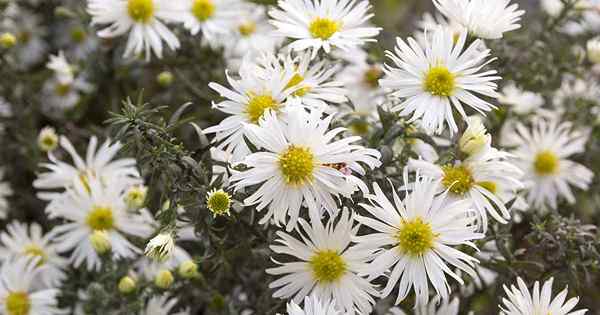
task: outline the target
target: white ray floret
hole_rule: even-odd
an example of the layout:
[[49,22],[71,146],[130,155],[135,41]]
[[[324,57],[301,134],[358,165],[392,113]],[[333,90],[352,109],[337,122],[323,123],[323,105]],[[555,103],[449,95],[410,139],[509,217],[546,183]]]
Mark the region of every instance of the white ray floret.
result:
[[287,315],[344,315],[339,311],[337,310],[335,301],[326,301],[322,302],[318,297],[313,295],[304,299],[304,303],[303,307],[301,307],[293,301],[289,302],[287,306]]
[[586,313],[588,309],[573,311],[579,300],[579,297],[573,297],[565,302],[568,292],[567,288],[560,292],[556,297],[552,298],[552,290],[553,278],[546,281],[540,291],[540,285],[539,281],[535,281],[532,292],[530,292],[525,282],[519,277],[517,280],[517,286],[511,285],[510,288],[505,285],[503,286],[507,297],[502,299],[503,305],[500,306],[501,310],[500,315],[527,315],[538,314],[561,315],[582,315]]

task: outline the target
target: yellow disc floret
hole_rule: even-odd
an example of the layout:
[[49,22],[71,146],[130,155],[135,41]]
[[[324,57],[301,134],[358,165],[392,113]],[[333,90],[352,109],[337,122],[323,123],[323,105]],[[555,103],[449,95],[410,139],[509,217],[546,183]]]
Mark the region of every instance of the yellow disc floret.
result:
[[328,39],[341,29],[341,23],[328,18],[323,18],[317,17],[310,23],[309,27],[309,31],[313,38],[319,38],[323,40],[327,40]]
[[113,229],[114,225],[114,218],[112,210],[109,206],[94,206],[88,214],[86,219],[86,223],[92,230],[97,231],[105,231]]
[[456,86],[455,79],[455,75],[448,70],[445,66],[435,66],[430,68],[425,75],[423,86],[424,90],[429,93],[436,96],[450,96],[454,94],[454,90]]
[[258,95],[250,94],[250,99],[246,107],[245,113],[246,113],[250,122],[257,124],[259,120],[267,110],[271,109],[276,111],[280,109],[280,104],[270,95]]
[[376,66],[371,66],[364,74],[363,81],[371,88],[376,89],[379,85],[379,79],[383,76],[383,72],[380,68]]
[[417,218],[410,221],[403,222],[396,235],[396,240],[397,238],[399,248],[404,254],[412,256],[418,256],[422,255],[433,248],[434,242],[436,236],[429,223],[424,222],[421,218]]
[[224,215],[228,215],[230,211],[231,202],[231,198],[229,194],[220,188],[219,190],[214,190],[208,193],[207,194],[207,205],[208,209],[212,212],[214,216]]
[[444,173],[442,181],[442,184],[447,188],[454,194],[462,195],[469,191],[472,187],[475,182],[472,176],[471,172],[467,167],[462,165],[456,166],[446,165],[448,166],[441,167]]
[[194,0],[194,2],[192,6],[192,12],[193,14],[198,20],[203,22],[207,20],[214,15],[215,11],[215,6],[212,0]]
[[154,0],[128,0],[127,9],[128,9],[128,13],[133,20],[140,23],[148,23],[153,18],[154,12]]
[[309,262],[314,277],[317,281],[331,283],[339,280],[343,276],[347,269],[347,265],[343,258],[336,251],[330,250],[317,251]]
[[559,167],[559,160],[558,156],[554,153],[548,150],[545,150],[538,153],[535,158],[534,165],[535,172],[539,175],[543,175],[542,176],[554,174],[558,171]]
[[28,315],[30,310],[31,306],[30,300],[28,294],[24,292],[10,292],[5,300],[5,307],[7,315]]
[[37,265],[40,266],[44,264],[48,259],[47,255],[41,247],[35,244],[28,244],[30,245],[26,245],[23,251],[24,255],[28,256],[32,258],[39,258]]
[[279,156],[279,166],[282,174],[287,184],[292,185],[301,185],[308,181],[312,180],[315,163],[314,156],[310,149],[292,145]]
[[238,30],[241,35],[245,37],[247,37],[255,33],[256,29],[256,24],[253,22],[251,21],[240,24],[238,27]]

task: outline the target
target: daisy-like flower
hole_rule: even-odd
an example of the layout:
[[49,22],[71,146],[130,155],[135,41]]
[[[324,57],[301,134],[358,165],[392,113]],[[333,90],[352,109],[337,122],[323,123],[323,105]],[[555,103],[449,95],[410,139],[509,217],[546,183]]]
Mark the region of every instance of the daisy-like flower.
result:
[[479,223],[483,229],[487,231],[488,213],[500,223],[506,223],[510,216],[509,209],[504,205],[510,201],[510,197],[514,197],[517,189],[522,188],[523,184],[520,180],[523,172],[509,160],[511,156],[507,153],[491,147],[491,139],[479,119],[467,119],[470,125],[459,141],[459,146],[462,152],[469,155],[466,159],[445,165],[440,166],[428,161],[411,159],[408,165],[410,169],[416,170],[426,176],[435,180],[439,191],[448,190],[449,198],[455,200],[464,199],[473,203],[480,219]]
[[190,31],[192,35],[197,35],[201,30],[204,41],[213,47],[221,46],[225,41],[224,37],[231,36],[234,30],[236,21],[241,16],[248,11],[249,7],[240,0],[181,0],[182,9],[181,12],[184,27]]
[[287,222],[287,231],[295,227],[303,202],[307,205],[309,212],[316,213],[323,208],[331,213],[337,210],[335,197],[349,197],[358,189],[367,190],[366,185],[358,178],[354,176],[353,172],[363,175],[365,171],[359,162],[366,164],[372,169],[380,165],[380,152],[370,149],[352,143],[359,141],[361,137],[348,137],[335,141],[331,140],[343,132],[344,128],[328,129],[333,116],[322,119],[322,112],[314,110],[309,113],[301,109],[291,113],[288,121],[280,121],[274,112],[267,113],[258,126],[251,126],[250,141],[258,147],[264,148],[267,152],[259,152],[248,155],[242,162],[248,169],[233,175],[231,179],[236,189],[254,185],[261,184],[259,188],[245,200],[246,205],[255,205],[259,211],[268,206],[268,211],[260,223],[265,223],[272,219],[278,224]]
[[301,50],[312,49],[313,59],[321,48],[327,53],[334,47],[344,50],[362,45],[367,42],[376,41],[373,37],[377,36],[381,29],[369,26],[367,22],[374,15],[368,13],[371,7],[368,1],[362,0],[332,0],[328,1],[316,0],[278,0],[278,7],[270,10],[271,22],[277,29],[276,34],[290,38],[294,40],[290,45],[291,50]]
[[453,108],[457,110],[463,118],[467,118],[463,105],[467,105],[482,114],[496,107],[477,95],[495,98],[499,95],[496,91],[497,86],[493,81],[500,79],[495,70],[479,71],[483,67],[495,59],[486,59],[491,52],[487,49],[481,49],[483,44],[481,40],[476,40],[463,51],[467,35],[464,30],[456,40],[451,30],[438,27],[429,35],[425,47],[421,47],[413,38],[409,38],[407,43],[398,37],[395,53],[388,51],[387,55],[398,68],[386,65],[384,69],[386,77],[379,81],[382,87],[392,89],[392,96],[402,98],[402,102],[392,109],[400,112],[401,117],[412,115],[409,122],[419,120],[420,125],[429,133],[441,133],[444,129],[444,122],[448,123],[451,134],[459,130],[453,117]]
[[523,115],[528,114],[534,111],[539,109],[544,103],[544,99],[540,94],[519,89],[514,83],[510,83],[503,88],[501,94],[497,100],[502,104],[509,105],[515,113]]
[[149,237],[153,231],[151,219],[148,215],[131,213],[125,201],[123,183],[115,180],[104,183],[95,178],[90,178],[85,186],[81,181],[75,182],[74,186],[66,191],[63,197],[53,201],[51,210],[53,215],[71,221],[55,228],[57,248],[60,252],[72,250],[71,261],[76,268],[85,263],[88,270],[98,270],[101,266],[100,254],[106,253],[110,250],[114,259],[127,258],[133,258],[142,251],[127,240],[124,234],[145,238]]
[[[112,144],[109,139],[98,149],[97,147],[98,141],[96,137],[92,137],[89,142],[85,161],[79,155],[69,140],[65,137],[60,137],[60,146],[69,153],[75,165],[71,165],[57,159],[52,152],[48,155],[51,163],[43,163],[40,165],[50,171],[39,174],[37,179],[33,183],[34,187],[44,190],[57,189],[65,189],[71,187],[76,183],[81,183],[89,191],[89,181],[92,179],[98,179],[101,181],[108,181],[117,178],[128,186],[141,183],[139,172],[137,171],[135,159],[127,158],[114,160],[114,158],[122,146],[119,142]],[[52,200],[61,194],[45,191],[37,194],[41,199]]]
[[523,315],[540,314],[563,315],[582,315],[586,313],[587,309],[572,311],[579,301],[579,297],[573,297],[565,302],[568,292],[567,287],[562,291],[553,299],[552,296],[552,291],[553,277],[544,283],[540,292],[540,284],[538,280],[534,284],[533,291],[530,292],[525,282],[520,277],[516,279],[518,287],[513,285],[509,288],[505,285],[503,286],[508,298],[503,298],[502,302],[500,315]]
[[168,233],[161,233],[157,235],[148,242],[146,247],[144,253],[147,257],[160,261],[164,261],[172,257],[175,245],[172,234],[167,232]]
[[342,315],[342,313],[337,310],[335,301],[328,301],[322,302],[318,297],[313,295],[304,299],[304,306],[302,309],[299,305],[292,301],[287,305],[287,315]]
[[518,4],[510,4],[510,0],[433,0],[436,7],[441,13],[451,20],[459,23],[475,36],[485,39],[498,39],[503,37],[503,33],[520,28],[518,23],[525,11],[523,10],[518,10]]
[[[454,298],[451,302],[444,300],[440,301],[434,300],[426,304],[422,305],[418,305],[411,314],[418,315],[459,315],[459,302],[458,298]],[[390,309],[388,315],[408,315],[398,307],[393,307],[395,308]]]
[[475,217],[468,214],[472,211],[470,202],[466,200],[447,202],[447,193],[438,194],[440,182],[418,175],[410,193],[402,201],[394,190],[393,195],[393,203],[389,201],[378,185],[374,184],[374,195],[366,195],[372,204],[361,204],[373,217],[356,216],[356,220],[377,232],[358,236],[353,239],[357,243],[357,247],[368,252],[374,252],[373,261],[360,273],[368,275],[370,280],[383,276],[387,276],[387,283],[381,294],[382,298],[386,297],[398,286],[397,304],[405,299],[413,287],[417,303],[423,305],[428,303],[430,290],[429,283],[443,300],[448,300],[451,289],[445,276],[448,275],[463,285],[463,281],[451,267],[465,272],[475,278],[474,266],[477,260],[453,247],[463,245],[476,248],[472,241],[483,237],[485,235],[476,232]]
[[16,260],[22,257],[31,258],[37,258],[37,265],[45,267],[43,272],[39,274],[44,284],[52,286],[57,286],[65,277],[64,269],[68,263],[66,259],[60,256],[57,251],[57,245],[54,239],[55,236],[53,232],[43,234],[41,226],[36,223],[29,225],[15,221],[6,227],[6,230],[0,234],[0,256],[2,261]]
[[5,173],[5,169],[0,167],[0,219],[4,219],[7,217],[9,208],[9,204],[7,198],[13,195],[13,191],[9,183],[4,181],[3,182],[3,178]]
[[58,136],[54,128],[47,126],[40,130],[38,137],[38,148],[44,152],[48,152],[54,150],[58,145],[58,140],[59,142]]
[[518,122],[515,131],[510,142],[519,145],[512,153],[516,156],[516,164],[525,172],[524,181],[527,191],[527,201],[536,208],[543,208],[549,205],[553,209],[557,209],[557,198],[562,197],[570,203],[575,203],[575,198],[569,184],[586,191],[593,177],[594,173],[584,166],[568,159],[571,155],[584,152],[586,143],[588,139],[588,133],[574,130],[572,124],[568,122],[561,123],[556,119],[546,119],[538,117],[533,120],[531,130]]
[[247,126],[258,123],[259,119],[268,111],[284,114],[284,109],[288,106],[286,99],[295,90],[286,87],[294,75],[293,69],[284,69],[285,72],[267,77],[261,76],[259,72],[263,73],[249,58],[245,58],[239,72],[240,79],[236,80],[226,73],[231,89],[214,82],[209,83],[209,87],[227,99],[212,106],[223,112],[231,115],[219,124],[203,130],[205,134],[215,133],[216,135],[213,141],[219,143],[216,147],[232,155],[232,161],[238,161],[251,152],[243,139],[248,133]]
[[61,50],[58,55],[51,55],[50,60],[47,64],[47,68],[54,72],[54,76],[44,84],[43,89],[44,98],[43,109],[48,115],[56,117],[61,115],[63,111],[74,107],[79,101],[82,93],[88,92],[93,88],[90,84],[84,80],[82,76],[76,77],[73,68],[66,59],[63,52]]
[[92,24],[109,24],[109,26],[99,31],[98,36],[105,38],[117,37],[129,32],[129,36],[124,54],[127,57],[144,53],[148,61],[152,52],[160,59],[163,54],[163,41],[172,50],[178,49],[180,45],[179,39],[167,27],[163,22],[181,22],[181,13],[177,7],[177,2],[169,0],[89,0],[87,10],[92,17]]
[[241,58],[249,53],[258,56],[262,53],[274,53],[276,47],[280,46],[281,40],[271,35],[273,28],[268,22],[266,15],[266,10],[264,6],[257,5],[249,8],[241,17],[237,15],[234,26],[234,35],[231,40],[225,43],[225,55],[229,58]]
[[277,245],[269,246],[275,253],[292,256],[293,261],[285,263],[278,263],[282,266],[267,269],[267,273],[283,277],[271,283],[269,287],[278,289],[272,295],[277,298],[293,298],[294,303],[299,303],[312,292],[315,296],[322,300],[335,300],[337,306],[340,310],[349,314],[371,314],[372,306],[375,302],[372,296],[377,296],[377,292],[372,284],[365,279],[357,275],[358,270],[362,269],[372,253],[350,246],[351,238],[355,236],[359,225],[353,227],[354,220],[350,215],[348,210],[343,210],[337,224],[333,225],[337,216],[330,217],[328,223],[324,225],[317,214],[311,212],[311,224],[300,218],[299,222],[301,226],[298,230],[301,238],[296,238],[282,231],[276,232],[279,237],[276,241]]
[[5,262],[0,270],[0,313],[10,315],[50,315],[67,314],[70,312],[58,308],[57,295],[60,293],[58,289],[51,287],[49,288],[39,289],[36,282],[40,274],[44,272],[44,267],[37,267],[38,262],[24,257],[19,259]]

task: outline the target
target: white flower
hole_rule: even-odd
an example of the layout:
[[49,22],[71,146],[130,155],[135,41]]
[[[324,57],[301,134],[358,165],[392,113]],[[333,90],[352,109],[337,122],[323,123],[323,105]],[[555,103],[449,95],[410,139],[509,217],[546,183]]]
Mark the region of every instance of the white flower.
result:
[[[94,178],[103,181],[111,181],[117,178],[128,185],[132,185],[142,183],[136,167],[136,160],[129,158],[112,160],[120,149],[122,145],[119,142],[111,144],[109,139],[97,150],[97,137],[91,137],[87,148],[87,152],[85,162],[77,152],[69,140],[65,137],[60,137],[60,146],[69,153],[75,165],[71,165],[59,160],[51,153],[48,154],[51,163],[42,163],[40,166],[49,170],[49,172],[39,174],[37,179],[33,183],[34,187],[45,190],[50,189],[65,189],[71,187],[77,183],[81,183],[84,187],[89,186],[89,181]],[[50,200],[56,198],[59,194],[45,191],[37,194],[41,199]]]
[[245,3],[239,0],[181,0],[183,7],[181,13],[184,27],[190,31],[192,35],[197,35],[201,30],[204,40],[213,47],[219,46],[224,43],[227,36],[231,36],[234,30],[236,20],[250,9]]
[[44,272],[44,267],[37,267],[37,261],[24,258],[5,262],[0,270],[0,310],[2,310],[2,314],[13,315],[13,314],[50,315],[67,314],[70,312],[58,308],[58,304],[57,297],[60,293],[58,289],[52,287],[41,289],[37,287],[37,281],[40,274]]
[[[412,314],[417,315],[459,315],[459,302],[458,298],[455,298],[450,302],[446,300],[438,301],[437,299],[432,301],[427,304],[417,305]],[[401,308],[396,307],[391,309],[390,308],[388,315],[409,315],[400,309]]]
[[13,191],[8,182],[3,181],[4,173],[5,175],[5,170],[4,168],[0,168],[0,219],[4,219],[7,217],[9,208],[9,204],[7,198],[13,195]]
[[301,206],[305,203],[310,212],[316,213],[323,208],[332,214],[337,208],[335,197],[349,197],[360,187],[364,192],[366,188],[363,182],[351,173],[355,172],[362,175],[366,172],[359,162],[366,164],[372,169],[380,165],[380,153],[373,149],[368,149],[353,143],[360,140],[360,137],[349,137],[331,141],[338,135],[343,132],[344,128],[328,129],[333,116],[321,119],[322,112],[314,110],[310,114],[301,109],[290,113],[288,122],[279,120],[274,112],[269,112],[261,119],[260,126],[250,125],[249,140],[258,147],[264,148],[267,152],[259,152],[248,155],[242,162],[250,169],[232,175],[231,180],[236,188],[245,187],[260,184],[259,188],[245,200],[245,205],[255,205],[258,212],[268,206],[268,211],[260,223],[267,223],[272,217],[276,224],[287,223],[288,232],[294,227],[299,216]]
[[342,313],[337,310],[335,301],[327,301],[323,302],[316,296],[313,295],[309,297],[305,297],[304,302],[304,306],[302,309],[299,305],[292,301],[287,305],[287,315],[342,315]]
[[140,313],[140,315],[170,315],[168,314],[177,315],[188,315],[190,314],[188,310],[181,311],[174,314],[172,311],[178,302],[178,298],[169,298],[169,296],[165,294],[158,296],[152,296],[146,303],[145,307]]
[[58,145],[58,140],[59,142],[58,136],[54,128],[50,127],[46,127],[42,128],[38,136],[38,146],[42,151],[46,152],[54,150]]
[[362,45],[366,42],[375,41],[374,37],[378,35],[381,29],[368,26],[367,21],[374,15],[368,13],[371,7],[368,1],[360,0],[331,0],[327,1],[309,0],[278,0],[278,7],[270,10],[271,22],[277,29],[276,34],[287,37],[293,40],[289,47],[293,50],[304,50],[312,48],[312,58],[322,49],[328,54],[334,46],[343,50]]
[[[146,238],[153,232],[152,219],[148,214],[134,214],[129,211],[124,196],[124,183],[120,181],[102,182],[96,178],[90,178],[85,184],[79,181],[75,182],[74,187],[67,190],[62,197],[54,200],[51,204],[52,217],[59,217],[69,221],[55,228],[57,235],[56,239],[60,252],[72,250],[71,261],[76,268],[85,263],[88,270],[98,270],[101,266],[101,260],[98,251],[102,254],[111,249],[113,259],[132,258],[140,254],[141,250],[127,240],[123,234]],[[99,232],[104,234],[109,246],[95,246],[90,238]]]
[[297,230],[302,238],[296,238],[282,231],[276,232],[279,237],[276,241],[277,245],[269,246],[275,253],[294,257],[286,263],[276,262],[281,266],[267,269],[267,273],[281,277],[268,286],[276,289],[273,296],[277,298],[293,298],[294,303],[300,303],[304,297],[312,293],[317,297],[323,300],[334,299],[339,309],[350,314],[371,314],[372,306],[375,302],[372,296],[377,296],[377,292],[372,284],[365,279],[357,275],[358,270],[363,268],[371,253],[351,246],[351,238],[357,233],[358,225],[353,227],[354,220],[350,215],[348,210],[343,210],[338,222],[334,226],[335,216],[331,217],[325,226],[318,215],[311,213],[311,224],[302,219],[298,219],[301,227]]
[[527,200],[533,207],[542,208],[548,205],[553,209],[557,209],[557,200],[559,196],[564,198],[570,203],[575,203],[575,198],[569,184],[586,191],[594,175],[587,167],[567,159],[572,155],[584,152],[586,143],[588,139],[588,133],[574,130],[572,124],[568,122],[561,123],[556,119],[545,119],[537,116],[533,121],[531,130],[519,122],[516,127],[516,133],[512,135],[511,143],[519,145],[512,153],[517,157],[516,163],[525,173],[524,182],[528,191]]
[[409,122],[419,120],[421,126],[428,132],[441,133],[444,129],[444,121],[448,124],[452,134],[458,130],[457,126],[453,117],[453,108],[457,110],[463,118],[467,118],[462,104],[467,105],[482,114],[496,107],[475,94],[494,98],[499,96],[496,90],[497,85],[493,81],[500,79],[494,70],[480,72],[481,68],[495,59],[484,60],[491,54],[488,49],[480,50],[481,40],[476,40],[463,52],[467,34],[463,31],[455,42],[453,33],[449,30],[438,27],[432,34],[428,34],[428,41],[423,49],[413,38],[409,38],[407,43],[398,37],[395,53],[388,51],[387,55],[395,64],[398,68],[387,65],[384,70],[387,76],[380,81],[381,87],[393,89],[392,96],[405,99],[393,109],[399,111],[401,116],[413,115]]
[[105,38],[117,37],[129,32],[129,38],[123,56],[127,57],[144,53],[148,61],[152,52],[160,59],[163,54],[163,41],[172,50],[178,49],[180,45],[179,39],[165,26],[164,22],[181,22],[181,13],[176,6],[177,1],[167,0],[89,0],[87,10],[92,17],[92,24],[110,24],[106,28],[99,31],[98,36]]
[[515,113],[523,115],[528,114],[540,108],[544,103],[544,99],[540,94],[519,89],[515,84],[511,82],[505,86],[502,90],[502,92],[498,98],[498,101],[502,104],[511,106],[511,108]]
[[175,243],[171,234],[172,233],[160,233],[150,240],[147,244],[144,253],[148,257],[160,261],[164,261],[168,259],[172,256],[175,245]]
[[552,291],[553,277],[546,281],[540,291],[540,284],[538,280],[535,283],[531,294],[525,282],[519,277],[517,280],[518,288],[513,285],[509,288],[505,285],[503,286],[508,298],[502,299],[504,305],[500,306],[502,310],[499,315],[525,315],[540,314],[563,315],[582,315],[586,313],[587,309],[572,311],[578,302],[579,298],[575,297],[570,299],[565,302],[568,292],[567,287],[562,291],[552,300]]
[[266,15],[266,10],[264,6],[255,5],[251,7],[243,12],[242,16],[236,16],[234,24],[234,34],[229,41],[225,42],[225,55],[230,58],[242,58],[248,53],[258,56],[262,53],[274,53],[276,47],[280,45],[281,40],[271,35],[273,28],[268,22]]
[[53,70],[54,74],[53,78],[45,82],[43,89],[44,101],[41,108],[49,115],[53,117],[60,117],[64,110],[71,109],[79,102],[81,94],[87,92],[91,91],[92,87],[82,76],[76,77],[72,66],[67,61],[62,51],[57,55],[51,55],[50,60],[47,64],[47,68]]
[[50,286],[58,286],[66,276],[63,270],[67,264],[67,260],[60,256],[57,251],[57,244],[55,240],[55,235],[52,231],[44,235],[41,226],[35,223],[28,225],[13,220],[0,235],[0,260],[4,261],[15,260],[24,257],[31,259],[36,259],[37,266],[44,267],[44,272],[39,273],[43,283]]
[[444,301],[449,299],[450,287],[446,278],[446,274],[463,285],[463,281],[448,265],[463,271],[475,278],[474,266],[476,259],[458,250],[454,246],[464,245],[476,248],[472,241],[483,238],[483,234],[477,233],[474,216],[468,214],[472,211],[470,201],[461,200],[450,203],[446,200],[447,192],[438,195],[440,182],[418,175],[410,193],[402,201],[394,190],[392,204],[378,185],[374,184],[374,195],[366,195],[372,204],[361,204],[373,217],[356,216],[356,220],[364,225],[373,229],[374,233],[358,236],[354,238],[358,248],[367,252],[375,251],[374,260],[360,273],[368,275],[370,280],[386,275],[387,283],[380,296],[386,297],[398,286],[397,304],[405,299],[413,287],[418,304],[427,304],[429,299],[429,282],[437,293]]
[[460,36],[461,32],[465,31],[465,28],[461,24],[454,20],[450,20],[445,18],[445,16],[438,13],[434,15],[428,12],[425,12],[422,17],[416,24],[417,30],[414,35],[417,41],[421,45],[426,45],[427,39],[427,33],[433,31],[440,26],[449,29],[454,35],[456,37]]
[[218,125],[205,129],[203,133],[217,133],[213,141],[219,143],[216,147],[232,155],[232,161],[238,161],[250,153],[243,137],[248,135],[248,124],[257,124],[264,113],[270,110],[283,114],[284,110],[288,105],[285,100],[295,90],[287,88],[287,85],[294,75],[293,69],[285,69],[285,72],[265,78],[261,76],[257,65],[245,58],[239,72],[240,79],[236,80],[226,73],[227,79],[231,89],[214,82],[209,83],[209,87],[227,99],[212,106],[231,116],[225,119]]
[[588,41],[586,45],[587,51],[587,56],[590,61],[595,64],[599,64],[600,62],[600,37],[598,37],[588,40]]
[[47,68],[54,71],[56,80],[61,84],[66,85],[71,84],[74,80],[74,75],[73,70],[71,66],[67,61],[64,55],[63,51],[60,51],[58,55],[51,55],[50,60],[47,64]]
[[524,10],[518,10],[518,4],[510,4],[510,0],[433,0],[437,9],[448,18],[461,24],[471,33],[480,38],[489,39],[498,39],[503,37],[503,33],[520,28],[519,20],[525,12]]

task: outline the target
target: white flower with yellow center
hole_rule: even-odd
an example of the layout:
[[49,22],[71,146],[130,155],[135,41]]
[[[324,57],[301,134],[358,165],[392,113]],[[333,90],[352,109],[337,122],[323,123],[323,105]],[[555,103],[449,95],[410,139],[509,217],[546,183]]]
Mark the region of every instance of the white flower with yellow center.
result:
[[227,99],[212,106],[223,112],[230,115],[219,124],[205,129],[204,134],[216,133],[213,142],[219,143],[216,147],[232,155],[231,160],[235,162],[240,160],[251,152],[244,139],[248,132],[248,125],[257,124],[261,117],[268,111],[272,111],[283,116],[288,103],[285,101],[294,90],[287,87],[288,83],[294,76],[293,69],[287,69],[283,72],[268,76],[264,75],[264,71],[260,71],[259,67],[248,58],[245,58],[239,72],[240,79],[234,79],[226,72],[228,82],[231,88],[227,88],[215,82],[209,83],[209,87]]
[[136,167],[136,161],[130,158],[118,159],[114,159],[122,146],[119,142],[111,144],[109,139],[98,149],[98,141],[96,137],[92,137],[89,142],[85,160],[79,155],[69,140],[65,137],[60,137],[60,144],[63,149],[68,152],[75,165],[71,165],[57,159],[51,151],[48,155],[51,163],[42,163],[41,167],[48,169],[48,172],[40,173],[32,185],[36,188],[44,191],[38,193],[38,197],[45,200],[53,200],[60,196],[60,193],[52,192],[45,190],[65,189],[71,187],[76,183],[80,183],[85,187],[89,186],[89,181],[94,178],[103,181],[110,181],[117,178],[122,182],[127,184],[125,188],[142,182]]
[[54,150],[58,145],[59,138],[54,128],[48,126],[41,129],[38,138],[38,148],[44,152],[48,152]]
[[475,217],[469,214],[473,211],[469,201],[463,200],[447,202],[445,193],[438,195],[439,182],[417,175],[416,181],[412,186],[413,190],[402,201],[394,190],[393,193],[393,204],[385,195],[378,185],[374,184],[374,195],[366,195],[372,204],[360,204],[372,217],[357,216],[356,220],[362,224],[373,229],[372,233],[353,237],[357,247],[364,251],[375,252],[371,262],[361,273],[369,276],[369,281],[384,275],[388,280],[381,294],[382,298],[387,297],[395,288],[399,289],[396,304],[404,300],[413,288],[417,304],[427,304],[430,296],[430,283],[438,296],[447,301],[450,293],[450,287],[446,274],[463,285],[463,280],[451,267],[463,271],[475,278],[476,276],[474,269],[477,260],[454,247],[464,245],[476,248],[472,241],[483,238],[483,234],[476,232]]
[[149,237],[153,233],[152,218],[147,213],[135,214],[128,211],[128,207],[125,201],[123,183],[119,181],[103,183],[92,177],[85,186],[82,182],[76,182],[73,188],[67,190],[62,198],[55,200],[55,206],[52,213],[54,217],[58,217],[70,221],[55,228],[57,249],[62,252],[73,250],[70,258],[73,265],[77,267],[85,263],[88,270],[98,270],[101,266],[100,254],[110,254],[113,259],[134,258],[142,251],[127,240],[124,234],[145,238]]
[[287,306],[287,315],[343,315],[343,313],[337,310],[335,301],[321,301],[317,296],[313,295],[305,298],[303,307],[301,307],[293,301],[289,302]]
[[277,29],[276,34],[287,37],[293,40],[289,47],[293,50],[301,50],[312,49],[312,58],[322,49],[328,54],[334,47],[345,50],[362,45],[367,42],[376,41],[373,37],[377,36],[381,29],[369,26],[367,22],[373,15],[368,13],[371,7],[368,1],[362,0],[331,0],[327,1],[311,0],[278,0],[278,7],[270,10],[271,22]]
[[7,198],[13,195],[13,191],[8,182],[3,181],[5,172],[5,169],[0,167],[0,219],[4,219],[7,217],[9,208],[9,204]]
[[519,89],[514,83],[510,83],[503,88],[501,94],[498,99],[501,104],[510,106],[513,111],[518,114],[525,115],[539,109],[544,103],[544,99],[540,94],[532,92]]
[[45,272],[44,268],[37,267],[38,261],[24,258],[4,262],[0,271],[0,313],[7,315],[50,315],[69,314],[68,310],[59,309],[57,298],[60,292],[57,288],[51,287],[40,289],[37,282],[41,273]]
[[267,213],[260,222],[265,224],[272,218],[275,224],[287,224],[288,231],[295,227],[301,208],[305,203],[311,213],[318,213],[323,208],[331,213],[337,210],[336,197],[349,197],[360,188],[366,192],[366,185],[352,173],[362,175],[366,172],[360,162],[372,169],[380,165],[380,153],[373,149],[369,149],[353,143],[360,141],[361,137],[350,137],[332,140],[346,129],[342,128],[328,129],[333,116],[321,118],[322,112],[314,110],[310,113],[300,109],[290,113],[287,121],[280,121],[274,112],[269,112],[261,119],[260,126],[250,126],[249,140],[257,147],[264,148],[265,152],[259,152],[248,155],[241,163],[247,166],[248,170],[233,174],[231,181],[236,189],[249,186],[260,185],[258,189],[244,201],[246,205],[255,205],[258,211],[268,207]]
[[268,22],[265,6],[255,5],[246,10],[241,16],[237,16],[233,25],[234,27],[233,35],[225,44],[225,55],[230,59],[240,59],[249,53],[255,56],[260,56],[261,53],[275,53],[275,49],[281,44],[281,39],[271,35],[274,29]]
[[401,116],[412,116],[408,122],[417,121],[429,133],[441,133],[444,129],[445,122],[449,125],[451,133],[459,131],[453,116],[455,108],[463,118],[467,117],[463,104],[470,107],[483,115],[496,107],[477,95],[495,98],[499,96],[496,90],[497,86],[493,81],[500,79],[494,70],[480,71],[483,67],[495,59],[486,60],[490,53],[489,49],[481,49],[482,41],[477,39],[464,50],[467,34],[464,30],[456,39],[452,31],[439,27],[427,35],[428,40],[423,48],[412,38],[408,38],[408,43],[398,37],[395,53],[388,51],[387,56],[393,61],[397,68],[387,65],[384,70],[387,76],[380,81],[380,85],[393,91],[391,95],[404,100],[392,110],[399,111]]
[[510,0],[433,0],[436,7],[441,13],[451,20],[461,24],[472,34],[480,38],[487,39],[498,39],[503,37],[503,33],[521,28],[518,23],[525,11],[523,10],[518,10],[518,4],[510,4]]
[[145,249],[144,254],[148,257],[155,260],[160,261],[164,261],[172,257],[175,246],[175,242],[171,233],[169,232],[165,232],[157,235],[148,242]]
[[407,313],[397,307],[390,309],[387,315],[406,315],[410,314],[419,315],[459,315],[459,298],[455,298],[451,301],[443,300],[441,302],[436,299],[432,301],[427,304],[417,305],[413,312]]
[[51,55],[48,63],[47,64],[47,68],[54,71],[56,80],[61,84],[65,85],[70,84],[74,81],[74,74],[72,66],[68,63],[64,55],[64,51],[60,51],[58,55]]
[[59,285],[66,276],[63,270],[67,267],[68,261],[57,253],[57,244],[54,239],[54,232],[50,232],[44,235],[41,226],[36,223],[28,225],[13,220],[0,235],[0,260],[3,261],[15,260],[24,257],[31,259],[36,259],[37,266],[44,267],[44,272],[40,273],[44,285],[55,286]]
[[563,197],[570,203],[575,203],[575,198],[569,186],[573,186],[586,191],[593,178],[594,173],[584,166],[568,159],[572,155],[584,152],[586,143],[588,139],[588,133],[574,130],[572,124],[567,122],[560,123],[557,119],[546,119],[538,117],[533,120],[531,130],[519,122],[510,142],[519,145],[512,153],[516,156],[516,163],[525,173],[524,180],[527,190],[527,201],[536,208],[542,208],[549,206],[553,209],[557,208],[557,201],[559,197]]
[[195,35],[202,31],[204,41],[214,47],[221,46],[225,41],[227,37],[233,34],[236,21],[250,8],[242,1],[238,0],[182,0],[181,4],[183,7],[180,14],[186,29],[190,30],[191,34]]
[[177,6],[177,1],[167,0],[88,0],[87,12],[92,16],[92,24],[110,25],[98,32],[98,36],[105,38],[111,38],[130,33],[124,54],[125,57],[144,54],[149,61],[152,52],[160,59],[163,55],[163,41],[172,50],[179,49],[180,43],[174,33],[163,23],[168,22],[180,22],[182,13]]
[[567,288],[560,292],[556,297],[552,298],[552,291],[553,277],[545,282],[540,291],[540,285],[539,281],[535,281],[532,292],[530,292],[526,283],[520,277],[516,279],[518,287],[511,285],[510,288],[505,285],[503,286],[506,293],[507,297],[502,299],[503,305],[500,305],[501,311],[499,315],[584,315],[587,311],[587,309],[572,311],[579,301],[579,297],[573,297],[565,302],[568,292]]
[[82,76],[76,77],[72,66],[67,61],[62,51],[57,55],[51,55],[46,67],[54,72],[54,76],[50,80],[46,81],[43,87],[44,101],[42,105],[42,109],[51,116],[56,117],[60,116],[64,110],[70,109],[74,107],[80,99],[82,93],[88,92],[93,88],[90,84],[84,80]]
[[275,288],[274,297],[287,299],[292,298],[293,302],[300,303],[307,295],[312,294],[322,300],[335,300],[339,310],[351,314],[371,314],[372,306],[375,302],[372,296],[377,296],[378,292],[367,280],[357,275],[358,270],[362,269],[372,253],[350,246],[352,237],[356,235],[358,225],[353,227],[354,220],[350,215],[348,210],[343,210],[336,225],[336,216],[331,217],[324,226],[319,215],[311,213],[311,224],[302,219],[298,220],[301,226],[298,230],[300,237],[296,238],[291,235],[281,231],[277,232],[277,244],[269,247],[277,254],[291,256],[287,263],[277,263],[281,266],[267,269],[267,273],[281,277],[270,284],[269,288]]

